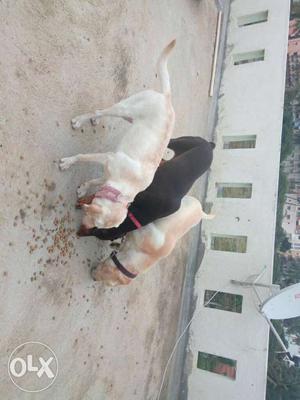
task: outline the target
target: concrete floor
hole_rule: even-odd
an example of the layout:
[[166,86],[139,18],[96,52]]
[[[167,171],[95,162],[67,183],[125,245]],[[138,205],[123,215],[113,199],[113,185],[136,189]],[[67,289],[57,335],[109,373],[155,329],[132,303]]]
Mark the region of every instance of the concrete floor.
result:
[[[184,271],[191,232],[169,258],[127,287],[108,289],[90,279],[89,269],[108,252],[107,246],[96,239],[77,239],[75,233],[81,214],[74,209],[76,186],[87,179],[98,175],[90,166],[76,167],[62,173],[57,168],[57,159],[74,153],[113,150],[124,124],[107,118],[95,129],[87,125],[82,131],[72,131],[69,121],[73,116],[83,112],[107,106],[143,88],[159,88],[155,68],[158,55],[164,46],[176,36],[177,44],[169,63],[176,120],[174,136],[192,134],[206,136],[207,120],[210,103],[208,92],[217,14],[214,0],[85,0],[31,0],[23,1],[1,0],[0,5],[0,90],[1,94],[0,121],[1,187],[0,234],[1,240],[0,279],[0,395],[2,399],[108,400],[154,400],[158,390],[163,369],[175,339]],[[38,394],[24,393],[12,384],[7,373],[8,357],[15,347],[27,341],[40,341],[50,346],[58,358],[60,374],[52,387]]]

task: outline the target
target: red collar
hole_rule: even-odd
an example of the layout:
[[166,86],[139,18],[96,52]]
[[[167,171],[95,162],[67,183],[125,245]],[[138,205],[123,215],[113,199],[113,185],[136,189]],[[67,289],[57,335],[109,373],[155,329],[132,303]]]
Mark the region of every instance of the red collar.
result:
[[95,193],[94,198],[103,198],[109,200],[113,202],[117,202],[122,203],[121,199],[120,201],[121,192],[118,190],[108,185],[105,185],[101,187],[100,190]]

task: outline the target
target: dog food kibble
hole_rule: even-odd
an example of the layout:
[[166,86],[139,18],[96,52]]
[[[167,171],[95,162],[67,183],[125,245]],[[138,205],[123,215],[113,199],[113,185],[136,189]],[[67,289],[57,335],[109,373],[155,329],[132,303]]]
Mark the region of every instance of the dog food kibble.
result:
[[19,212],[20,216],[22,220],[23,223],[26,216],[26,214],[24,210],[22,209],[20,209]]
[[[26,242],[30,254],[43,247],[47,242],[48,246],[46,248],[49,255],[53,255],[53,257],[46,260],[44,264],[45,267],[50,264],[57,266],[60,265],[66,265],[67,261],[64,258],[70,259],[75,254],[74,241],[76,237],[75,234],[76,233],[69,211],[61,217],[55,217],[53,221],[53,226],[47,229],[44,225],[40,225],[38,234],[34,228],[32,228],[32,236],[31,241]],[[20,215],[23,221],[24,217],[24,210],[20,210]],[[37,264],[42,264],[42,258],[38,258]]]
[[48,182],[47,179],[44,179],[44,184],[46,189],[51,192],[55,190],[56,188],[56,183],[52,181],[53,182]]

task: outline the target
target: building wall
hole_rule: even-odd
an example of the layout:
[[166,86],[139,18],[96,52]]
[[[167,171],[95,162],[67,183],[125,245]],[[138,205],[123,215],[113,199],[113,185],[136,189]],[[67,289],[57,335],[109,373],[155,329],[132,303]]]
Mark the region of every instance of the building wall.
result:
[[[188,380],[188,400],[241,400],[260,400],[265,398],[267,366],[269,328],[257,310],[257,300],[251,290],[230,283],[231,279],[244,280],[251,275],[260,273],[263,267],[267,265],[267,270],[262,279],[263,283],[270,284],[272,280],[277,197],[282,121],[285,84],[286,63],[290,0],[234,0],[231,6],[231,14],[228,32],[227,48],[219,102],[219,116],[216,128],[216,147],[210,176],[206,202],[212,204],[212,212],[217,215],[214,220],[203,222],[203,239],[206,244],[206,253],[195,282],[195,294],[197,298],[195,317],[190,329],[189,348],[193,361]],[[236,380],[197,368],[197,356],[199,351],[237,360]],[[242,314],[203,307],[204,293],[206,289],[243,295]],[[247,237],[247,249],[245,253],[224,252],[211,249],[211,234],[239,235]],[[216,187],[216,183],[252,183],[252,196],[248,199],[218,198]],[[223,149],[223,140],[226,135],[257,135],[256,147],[248,149]],[[232,64],[236,54],[253,51],[265,49],[265,60],[237,65]],[[237,18],[244,15],[260,12],[268,9],[268,22],[238,27]],[[267,296],[267,290],[260,290],[262,297]]]

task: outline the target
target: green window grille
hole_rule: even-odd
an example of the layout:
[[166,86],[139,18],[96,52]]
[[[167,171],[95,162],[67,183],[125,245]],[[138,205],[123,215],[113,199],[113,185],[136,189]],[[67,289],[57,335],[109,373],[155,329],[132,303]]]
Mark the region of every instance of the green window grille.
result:
[[245,236],[223,235],[212,235],[211,240],[211,249],[213,250],[229,252],[246,253],[247,249],[247,237]]
[[197,368],[224,376],[235,381],[236,377],[237,365],[237,361],[229,358],[221,357],[216,355],[203,352],[198,352]]
[[238,26],[241,27],[253,25],[255,24],[267,22],[268,18],[268,12],[267,10],[259,12],[242,16],[239,17],[237,21],[238,21]]
[[242,295],[228,293],[222,292],[218,292],[211,290],[205,290],[204,303],[205,307],[226,311],[238,313],[242,313],[242,309],[243,297]]
[[223,148],[226,149],[251,149],[256,147],[256,135],[251,135],[243,136],[239,135],[241,136],[224,136],[223,139]]
[[265,51],[264,49],[260,49],[262,50],[250,51],[251,52],[240,53],[233,55],[233,62],[235,66],[243,64],[251,63],[255,62],[262,61],[265,59]]
[[217,190],[217,197],[220,198],[243,198],[247,199],[251,198],[252,194],[252,184],[250,183],[218,183],[216,184]]

